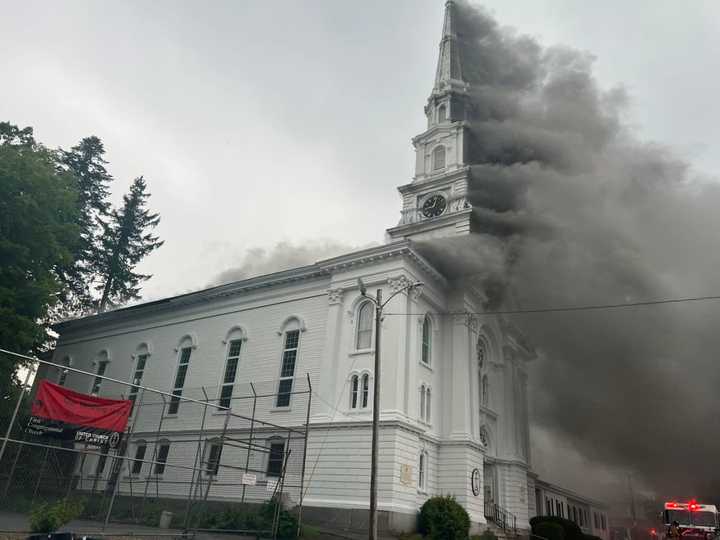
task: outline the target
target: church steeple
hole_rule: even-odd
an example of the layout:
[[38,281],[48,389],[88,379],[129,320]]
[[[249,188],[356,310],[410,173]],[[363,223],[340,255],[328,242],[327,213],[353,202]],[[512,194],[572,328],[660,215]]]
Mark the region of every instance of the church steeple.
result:
[[458,11],[454,0],[447,0],[445,7],[444,21],[434,85],[425,107],[427,129],[412,140],[416,153],[415,174],[411,183],[398,187],[403,200],[400,223],[387,231],[390,239],[409,238],[419,240],[468,234],[472,227],[472,209],[467,198],[470,169],[467,159],[470,136],[467,123],[471,120],[469,86],[463,76],[461,37],[458,33],[457,23]]
[[461,51],[458,42],[456,23],[456,6],[454,0],[447,0],[445,7],[445,14],[434,87],[433,94],[440,94],[448,90],[455,88],[465,91],[466,85],[463,79]]

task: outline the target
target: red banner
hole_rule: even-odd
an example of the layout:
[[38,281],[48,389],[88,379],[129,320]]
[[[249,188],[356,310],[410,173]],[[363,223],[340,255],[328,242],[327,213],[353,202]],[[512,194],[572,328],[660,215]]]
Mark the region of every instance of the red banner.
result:
[[35,400],[32,405],[30,422],[28,428],[32,434],[45,435],[103,446],[105,445],[116,446],[127,425],[132,406],[131,400],[117,400],[102,398],[76,392],[43,379],[39,385]]

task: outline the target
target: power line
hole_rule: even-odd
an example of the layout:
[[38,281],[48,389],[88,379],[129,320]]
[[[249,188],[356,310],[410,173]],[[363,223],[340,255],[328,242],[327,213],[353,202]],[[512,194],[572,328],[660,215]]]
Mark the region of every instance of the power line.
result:
[[[433,314],[440,315],[492,315],[515,314],[527,314],[560,312],[593,311],[649,306],[667,304],[674,304],[716,300],[720,300],[720,295],[705,296],[684,298],[655,300],[613,304],[603,304],[575,306],[523,309],[493,310],[475,312],[465,311],[433,312]],[[415,315],[422,316],[427,313],[411,313],[387,312],[382,315],[409,316]]]

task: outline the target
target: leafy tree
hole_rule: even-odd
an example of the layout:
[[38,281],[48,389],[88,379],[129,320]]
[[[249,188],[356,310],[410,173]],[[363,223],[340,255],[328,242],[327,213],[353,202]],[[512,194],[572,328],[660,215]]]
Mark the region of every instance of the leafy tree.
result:
[[139,297],[140,284],[152,276],[134,272],[135,266],[147,255],[165,243],[151,233],[160,221],[159,213],[150,213],[146,206],[149,195],[145,179],[141,176],[134,180],[129,193],[124,196],[122,209],[111,212],[109,221],[104,224],[104,235],[102,239],[98,267],[100,275],[100,284],[97,288],[102,294],[99,304],[99,311],[103,311],[109,306],[114,306]]
[[[47,339],[43,323],[47,318],[49,308],[56,303],[63,290],[63,284],[60,278],[74,263],[73,257],[80,241],[76,184],[73,175],[58,168],[54,153],[34,141],[32,128],[20,129],[8,123],[0,123],[0,243],[0,347],[22,353],[32,353]],[[7,398],[14,390],[16,361],[0,354],[0,397]]]
[[81,239],[74,254],[75,264],[61,277],[66,285],[61,306],[56,315],[79,315],[92,310],[94,303],[91,290],[93,282],[97,280],[98,264],[98,250],[100,246],[100,236],[110,211],[109,194],[109,185],[113,179],[104,166],[108,163],[104,159],[105,150],[102,141],[95,135],[83,139],[69,151],[58,150],[58,159],[63,168],[73,174],[77,185],[79,210],[78,221]]

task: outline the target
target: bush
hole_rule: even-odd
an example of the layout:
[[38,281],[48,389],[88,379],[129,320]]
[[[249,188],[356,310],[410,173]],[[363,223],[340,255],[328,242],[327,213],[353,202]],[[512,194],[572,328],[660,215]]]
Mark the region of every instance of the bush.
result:
[[563,527],[559,524],[546,521],[539,523],[533,527],[533,534],[549,540],[565,540],[565,535]]
[[467,540],[470,526],[470,519],[464,508],[451,496],[437,496],[429,499],[424,503],[420,511],[419,527],[421,532],[426,535],[432,540]]
[[497,540],[497,537],[493,531],[489,529],[487,529],[480,535],[475,535],[471,536],[471,540]]
[[80,500],[76,500],[62,499],[52,504],[46,503],[42,503],[34,507],[30,513],[30,524],[31,532],[40,533],[47,533],[54,532],[63,525],[79,517],[83,511],[84,501]]
[[589,534],[585,534],[583,535],[585,540],[603,540],[603,539],[597,536]]
[[564,534],[564,540],[585,540],[584,535],[580,528],[577,524],[570,520],[556,516],[535,516],[530,521],[531,528],[533,533],[542,536],[540,533],[536,532],[536,526],[541,523],[551,523],[556,524],[562,527]]

